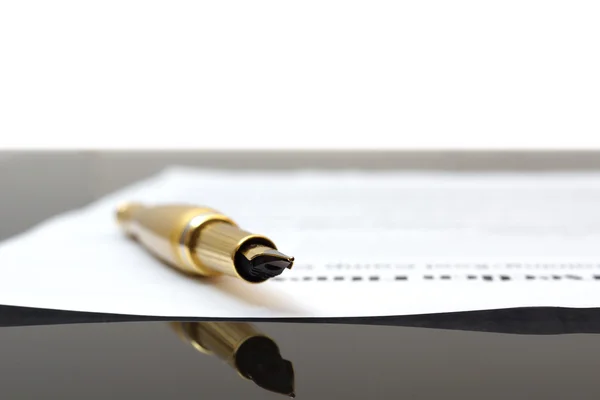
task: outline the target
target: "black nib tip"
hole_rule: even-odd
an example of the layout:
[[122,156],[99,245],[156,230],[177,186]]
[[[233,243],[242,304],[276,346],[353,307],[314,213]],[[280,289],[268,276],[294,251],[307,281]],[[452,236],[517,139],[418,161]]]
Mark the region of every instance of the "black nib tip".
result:
[[295,258],[286,255],[272,248],[261,245],[252,245],[247,248],[241,250],[236,257],[236,263],[239,268],[238,271],[246,275],[252,280],[259,281],[263,281],[279,275],[286,269],[291,269]]
[[289,269],[294,261],[277,257],[269,255],[265,255],[263,256],[259,256],[251,260],[252,270],[259,273],[271,276],[275,276],[281,274],[285,269]]

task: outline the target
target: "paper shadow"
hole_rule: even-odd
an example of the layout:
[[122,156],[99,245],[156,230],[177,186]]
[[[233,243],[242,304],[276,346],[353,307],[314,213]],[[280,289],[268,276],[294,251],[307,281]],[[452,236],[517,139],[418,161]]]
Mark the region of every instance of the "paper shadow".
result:
[[[215,277],[210,279],[209,284],[231,297],[235,297],[246,304],[256,307],[286,315],[292,315],[305,316],[310,310],[293,301],[287,296],[283,290],[274,287],[268,284],[268,282],[257,284],[248,283],[231,277]],[[196,278],[202,282],[206,282],[206,278]]]
[[[269,316],[273,312],[280,313],[287,316],[292,315],[303,316],[310,315],[310,311],[304,307],[290,299],[285,292],[270,285],[266,282],[257,284],[246,282],[242,280],[227,276],[207,277],[194,276],[186,275],[187,279],[191,279],[200,285],[208,285],[212,288],[216,289],[230,297],[235,298],[246,305],[270,311]],[[175,273],[182,273],[176,270]]]
[[176,275],[202,286],[209,286],[218,290],[230,297],[236,298],[247,305],[267,310],[281,313],[287,316],[300,316],[311,315],[310,311],[289,299],[283,291],[273,288],[268,282],[260,283],[250,283],[234,277],[223,275],[224,276],[206,277],[187,273],[177,268],[173,267],[161,259],[148,256],[153,262],[161,265],[156,266],[163,268],[162,272]]

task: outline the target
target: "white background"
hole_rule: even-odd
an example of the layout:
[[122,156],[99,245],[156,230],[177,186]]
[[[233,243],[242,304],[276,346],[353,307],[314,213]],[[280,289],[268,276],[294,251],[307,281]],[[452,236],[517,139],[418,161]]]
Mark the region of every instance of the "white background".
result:
[[600,148],[600,13],[597,1],[300,1],[58,1],[8,1],[0,4],[0,144],[6,148],[222,148],[354,148],[371,149],[392,148],[463,149],[486,148]]

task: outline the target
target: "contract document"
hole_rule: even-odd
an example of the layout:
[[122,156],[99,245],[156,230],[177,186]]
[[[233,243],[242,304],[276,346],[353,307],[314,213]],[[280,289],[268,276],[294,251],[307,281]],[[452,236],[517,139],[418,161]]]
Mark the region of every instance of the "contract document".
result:
[[[525,307],[561,307],[592,308],[600,306],[600,173],[567,172],[555,173],[303,171],[242,171],[202,170],[176,166],[95,201],[87,206],[44,221],[24,233],[0,243],[0,304],[5,305],[148,316],[204,318],[288,318],[392,316]],[[292,269],[262,284],[252,284],[227,276],[215,278],[190,277],[170,268],[123,234],[115,220],[115,207],[130,200],[151,205],[179,203],[210,206],[233,218],[242,228],[271,237],[282,251],[296,258]]]

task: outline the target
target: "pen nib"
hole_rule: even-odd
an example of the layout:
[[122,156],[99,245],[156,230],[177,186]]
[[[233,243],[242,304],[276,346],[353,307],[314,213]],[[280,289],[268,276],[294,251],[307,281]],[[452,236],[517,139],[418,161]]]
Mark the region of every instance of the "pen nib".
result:
[[256,279],[265,280],[280,275],[286,269],[291,269],[293,264],[294,258],[286,255],[270,247],[258,244],[254,244],[240,250],[236,260],[244,270],[252,277]]

